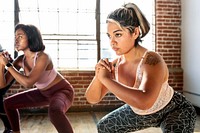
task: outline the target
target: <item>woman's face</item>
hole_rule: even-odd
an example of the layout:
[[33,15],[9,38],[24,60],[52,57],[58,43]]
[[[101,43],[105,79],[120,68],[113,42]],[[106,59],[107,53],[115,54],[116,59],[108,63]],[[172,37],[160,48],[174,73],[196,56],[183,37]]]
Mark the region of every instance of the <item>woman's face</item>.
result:
[[134,48],[135,38],[133,34],[130,34],[129,30],[124,28],[122,29],[120,26],[113,22],[108,22],[107,25],[107,34],[110,40],[110,44],[112,48],[116,53],[118,55],[122,55],[127,53],[132,49]]
[[18,29],[17,31],[16,29],[15,36],[15,49],[18,51],[24,50],[28,48],[28,40],[27,36],[23,30],[22,29]]

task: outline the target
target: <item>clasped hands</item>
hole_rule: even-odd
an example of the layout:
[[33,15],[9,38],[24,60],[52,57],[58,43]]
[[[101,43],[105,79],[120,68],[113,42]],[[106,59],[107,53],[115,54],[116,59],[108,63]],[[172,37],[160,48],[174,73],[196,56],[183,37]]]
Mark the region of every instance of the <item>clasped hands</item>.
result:
[[111,62],[109,62],[109,61],[107,58],[105,59],[98,60],[100,61],[96,64],[95,69],[95,76],[102,82],[103,79],[107,78],[111,79],[112,77],[112,72],[114,69],[114,68]]
[[0,64],[4,66],[9,62],[12,61],[11,55],[6,51],[2,51],[4,52],[0,52]]

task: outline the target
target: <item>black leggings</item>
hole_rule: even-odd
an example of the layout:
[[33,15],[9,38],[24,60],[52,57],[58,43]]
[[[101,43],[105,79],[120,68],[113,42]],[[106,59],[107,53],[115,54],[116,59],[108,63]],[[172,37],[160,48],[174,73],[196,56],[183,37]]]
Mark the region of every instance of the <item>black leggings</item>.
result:
[[11,129],[11,128],[7,115],[5,113],[3,103],[3,97],[4,96],[0,95],[0,110],[1,110],[0,114],[0,118],[2,121],[4,125],[5,129]]
[[162,131],[165,133],[193,133],[195,125],[196,117],[196,113],[195,109],[189,101],[185,99],[185,97],[181,94],[177,92],[175,92],[173,97],[169,104],[166,107],[159,111],[153,114],[147,115],[139,115],[133,112],[129,105],[125,104],[125,105],[117,109],[105,116],[97,123],[98,133],[124,133],[131,132],[143,129],[150,127],[161,127]]
[[3,99],[5,94],[12,85],[13,84],[15,80],[13,79],[9,85],[4,88],[0,89],[0,118],[2,121],[4,125],[5,129],[11,129],[11,127],[8,119],[6,114],[5,113],[3,102]]

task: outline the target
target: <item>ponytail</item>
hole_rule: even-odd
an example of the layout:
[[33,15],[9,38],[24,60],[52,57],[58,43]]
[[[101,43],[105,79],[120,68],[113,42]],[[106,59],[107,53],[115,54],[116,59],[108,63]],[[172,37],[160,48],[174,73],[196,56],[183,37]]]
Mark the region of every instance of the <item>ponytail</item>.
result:
[[140,39],[142,38],[149,32],[150,28],[149,22],[147,20],[141,11],[135,4],[131,3],[128,3],[122,6],[122,7],[115,10],[109,14],[107,18],[107,22],[116,22],[120,27],[124,27],[127,28],[132,34],[134,31],[135,27],[139,27],[140,31],[140,35],[138,37],[135,42],[135,46],[137,46],[139,42],[143,41]]
[[148,22],[146,18],[142,12],[138,7],[136,7],[138,6],[132,3],[127,3],[129,4],[125,4],[124,7],[128,9],[132,9],[131,8],[135,11],[135,13],[139,22],[139,25],[142,33],[141,34],[141,38],[142,38],[149,32],[150,28],[149,22]]

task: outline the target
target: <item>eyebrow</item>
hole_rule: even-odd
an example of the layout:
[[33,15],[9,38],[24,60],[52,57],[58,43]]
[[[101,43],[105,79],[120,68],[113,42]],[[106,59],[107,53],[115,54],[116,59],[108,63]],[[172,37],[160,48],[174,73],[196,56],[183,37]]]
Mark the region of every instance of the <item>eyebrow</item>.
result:
[[[116,30],[112,32],[115,33],[120,31],[121,32],[123,30]],[[107,33],[108,35],[110,34],[108,33]]]
[[25,35],[25,33],[24,33],[19,33],[14,36]]
[[116,30],[112,33],[115,33],[119,31],[123,31],[121,30]]

